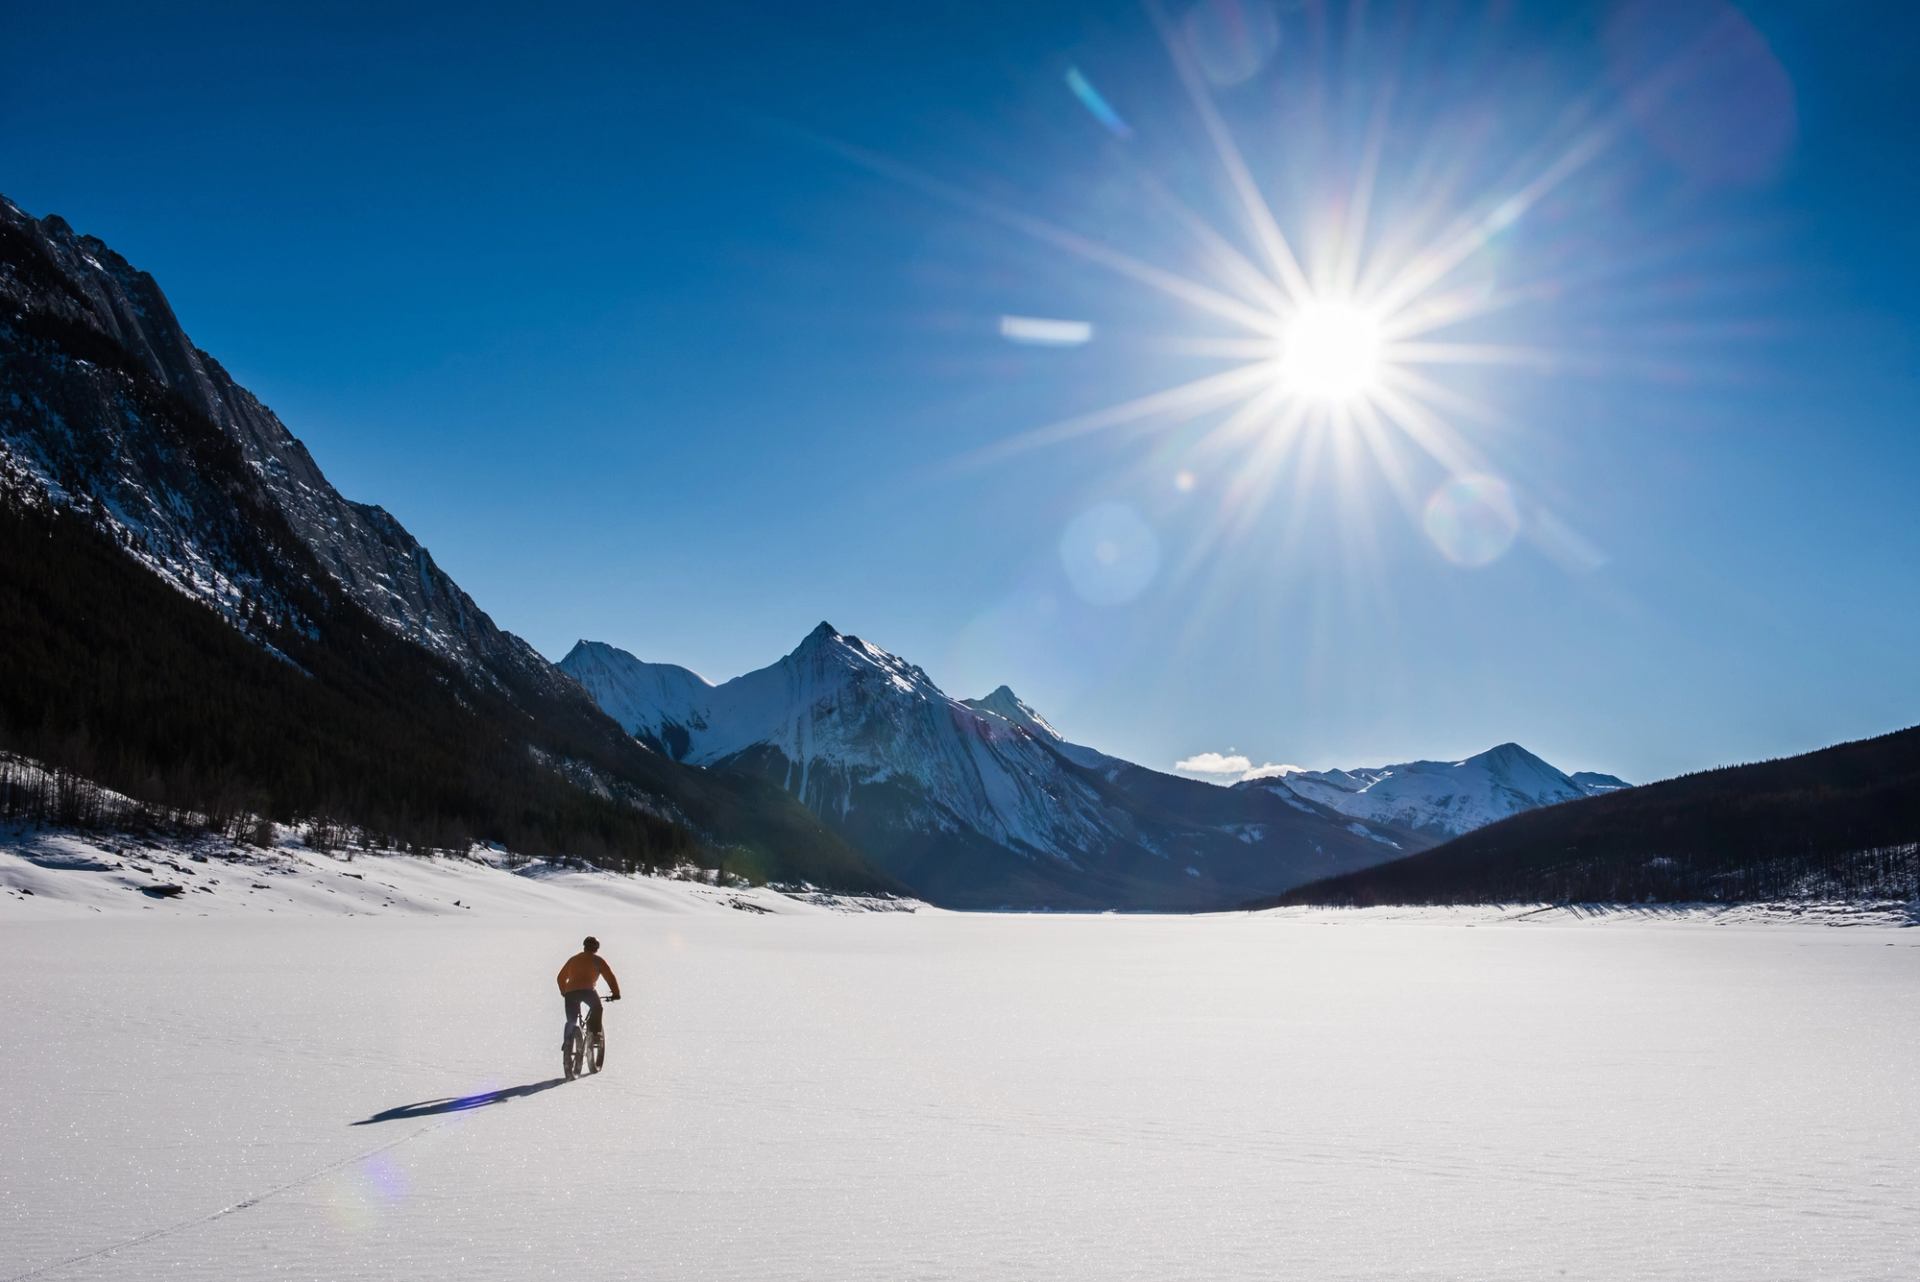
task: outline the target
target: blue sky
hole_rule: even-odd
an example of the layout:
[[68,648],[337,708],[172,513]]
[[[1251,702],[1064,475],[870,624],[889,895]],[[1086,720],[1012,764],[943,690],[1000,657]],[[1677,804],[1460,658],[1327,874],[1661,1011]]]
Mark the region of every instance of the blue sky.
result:
[[[348,495],[392,509],[497,619],[555,658],[583,635],[722,678],[773,660],[822,618],[911,658],[957,695],[1007,682],[1073,737],[1157,766],[1208,751],[1317,766],[1461,755],[1513,738],[1560,764],[1644,779],[1871,734],[1920,721],[1920,529],[1910,492],[1920,471],[1918,108],[1906,83],[1920,19],[1894,3],[1371,4],[1177,5],[1044,4],[958,5],[592,7],[560,16],[527,10],[103,5],[82,25],[45,6],[11,13],[0,86],[0,189],[34,213],[58,212],[156,275],[192,335],[278,411]],[[1203,100],[1238,147],[1249,183],[1311,275],[1349,246],[1381,272],[1432,260],[1457,225],[1486,233],[1415,302],[1463,313],[1429,338],[1476,358],[1419,367],[1439,429],[1380,423],[1369,447],[1321,406],[1284,432],[1263,415],[1223,428],[1238,403],[1037,440],[1034,431],[1234,367],[1193,348],[1248,334],[1180,290],[1261,296],[1274,264],[1204,125]],[[1089,340],[1064,347],[1011,342],[1004,317],[1075,321]],[[1349,217],[1371,171],[1369,219]]]

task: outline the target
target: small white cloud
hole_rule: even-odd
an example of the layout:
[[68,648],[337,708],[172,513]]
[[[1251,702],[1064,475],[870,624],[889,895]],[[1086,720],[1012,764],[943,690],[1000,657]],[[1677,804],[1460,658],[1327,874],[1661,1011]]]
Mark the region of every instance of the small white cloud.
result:
[[1243,781],[1271,777],[1281,777],[1295,773],[1306,773],[1306,768],[1291,764],[1269,763],[1248,769],[1242,776]]
[[1270,762],[1255,767],[1249,757],[1229,749],[1228,753],[1204,752],[1176,762],[1174,768],[1185,773],[1210,776],[1233,777],[1237,782],[1264,778],[1281,777],[1289,774],[1305,772],[1305,768],[1291,764]]
[[1175,763],[1174,769],[1190,773],[1214,775],[1240,775],[1252,768],[1251,760],[1243,755],[1226,755],[1216,752],[1204,752]]
[[1013,342],[1028,345],[1066,347],[1083,345],[1093,338],[1093,327],[1090,322],[1074,320],[1003,315],[999,323],[999,334]]

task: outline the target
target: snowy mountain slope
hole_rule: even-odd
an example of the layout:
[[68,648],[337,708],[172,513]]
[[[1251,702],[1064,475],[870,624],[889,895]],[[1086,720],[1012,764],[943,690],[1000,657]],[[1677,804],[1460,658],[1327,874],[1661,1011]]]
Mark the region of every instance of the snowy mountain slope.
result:
[[790,654],[770,666],[714,686],[673,665],[647,663],[609,645],[582,641],[561,663],[627,731],[689,762],[726,772],[749,771],[791,792],[912,889],[941,902],[978,906],[1137,907],[1182,908],[1239,902],[1245,886],[1291,881],[1331,862],[1360,868],[1425,844],[1398,829],[1371,826],[1302,799],[1228,790],[1160,775],[1067,741],[1004,686],[979,701],[950,698],[919,667],[823,622]]
[[982,699],[962,699],[964,704],[976,711],[998,717],[1022,728],[1053,747],[1057,752],[1084,768],[1105,772],[1127,764],[1089,747],[1068,742],[1056,729],[1016,695],[1009,687],[1003,684]]
[[941,692],[920,668],[823,622],[791,653],[773,665],[703,690],[688,683],[686,669],[638,662],[609,647],[580,645],[561,662],[625,728],[667,742],[685,735],[686,747],[676,755],[695,764],[713,765],[752,749],[771,749],[784,763],[782,783],[820,813],[847,813],[856,787],[899,779],[911,781],[925,799],[910,821],[925,829],[970,828],[1001,844],[1069,862],[1121,834],[1088,783],[1062,769],[1055,738],[998,716],[983,714]]
[[1457,836],[1528,810],[1628,787],[1624,780],[1589,772],[1570,777],[1517,744],[1507,743],[1458,762],[1420,761],[1352,770],[1300,771],[1242,782],[1235,788],[1290,794],[1359,819],[1443,837]]
[[676,759],[686,759],[692,747],[691,734],[707,729],[707,713],[715,687],[690,669],[664,663],[643,663],[609,645],[582,639],[561,663],[561,668],[582,685],[602,709],[633,736]]

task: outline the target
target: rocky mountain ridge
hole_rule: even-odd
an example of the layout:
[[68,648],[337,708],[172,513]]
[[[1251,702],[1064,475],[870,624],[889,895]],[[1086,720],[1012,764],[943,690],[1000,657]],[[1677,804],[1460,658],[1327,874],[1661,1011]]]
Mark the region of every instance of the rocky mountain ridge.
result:
[[984,870],[971,892],[1025,906],[1078,906],[1073,879],[1125,881],[1140,901],[1219,904],[1254,884],[1278,884],[1332,863],[1361,868],[1418,850],[1485,816],[1584,794],[1569,778],[1515,746],[1504,745],[1444,773],[1437,762],[1350,775],[1330,772],[1223,787],[1154,771],[1069,740],[1004,684],[982,698],[954,699],[909,661],[822,622],[792,652],[768,667],[716,684],[678,665],[645,662],[613,646],[582,639],[560,663],[627,732],[664,753],[713,770],[752,770],[792,793],[905,882],[924,891],[969,864]]
[[[231,451],[259,485],[255,497],[269,503],[293,537],[329,572],[351,599],[393,632],[489,681],[506,674],[560,691],[547,662],[522,640],[500,630],[389,512],[343,498],[283,422],[186,337],[158,284],[95,237],[79,235],[58,215],[36,220],[0,196],[0,309],[16,327],[69,340],[54,377],[15,367],[8,404],[0,405],[0,485],[65,508],[89,510],[97,522],[169,582],[220,610],[245,631],[256,611],[286,612],[289,603],[267,589],[265,569],[240,554],[248,532],[225,529],[218,517],[239,495],[209,489],[220,470],[210,456]],[[161,431],[126,430],[155,418],[189,428],[210,423],[219,433],[179,452]],[[315,620],[289,617],[286,621],[311,629]],[[15,364],[14,355],[0,349],[0,361]]]

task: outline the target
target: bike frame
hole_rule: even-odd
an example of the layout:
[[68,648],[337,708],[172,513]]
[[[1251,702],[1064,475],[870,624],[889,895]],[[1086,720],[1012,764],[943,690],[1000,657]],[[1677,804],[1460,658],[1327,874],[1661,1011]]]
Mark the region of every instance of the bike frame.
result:
[[596,1027],[592,1009],[583,1005],[569,1031],[571,1035],[563,1052],[563,1073],[569,1080],[600,1071],[604,1064],[605,1052],[605,1009],[610,999],[602,1001],[599,1012],[600,1018]]

